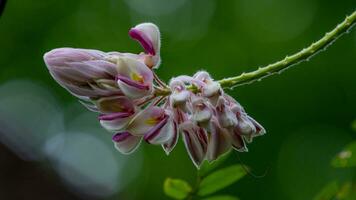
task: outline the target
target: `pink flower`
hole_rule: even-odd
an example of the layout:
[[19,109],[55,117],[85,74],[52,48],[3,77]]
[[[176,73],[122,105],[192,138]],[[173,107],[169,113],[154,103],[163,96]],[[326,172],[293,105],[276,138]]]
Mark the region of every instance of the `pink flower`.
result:
[[[121,152],[129,153],[133,152],[136,147],[140,142],[142,138],[148,143],[153,144],[167,145],[166,149],[168,152],[170,148],[176,144],[171,144],[175,137],[177,137],[177,132],[175,123],[173,121],[172,116],[168,112],[161,108],[153,106],[145,109],[138,113],[130,122],[124,131],[116,133],[113,138],[116,148]],[[119,137],[123,134],[128,136],[123,138]],[[128,148],[131,151],[127,151]],[[120,138],[119,140],[116,138]]]
[[138,25],[131,29],[130,29],[129,33],[130,37],[138,41],[144,49],[145,50],[144,63],[151,68],[156,68],[159,66],[160,62],[160,45],[161,47],[160,38],[160,34],[159,30],[157,26],[151,23],[143,23]]
[[134,99],[140,98],[148,95],[152,93],[153,83],[153,74],[151,70],[145,65],[141,62],[137,60],[130,58],[124,57],[120,57],[117,61],[117,73],[116,77],[117,83],[122,92],[128,97]]
[[[182,134],[182,139],[189,156],[196,167],[200,167],[204,160],[211,162],[233,149],[240,151],[247,151],[246,143],[252,142],[255,137],[265,134],[265,130],[258,122],[248,115],[241,105],[233,98],[225,93],[218,82],[213,80],[206,71],[199,71],[193,76],[184,75],[172,78],[168,86],[160,80],[153,70],[160,65],[160,33],[158,27],[151,23],[144,23],[136,26],[129,31],[129,35],[140,43],[145,51],[139,54],[112,52],[103,52],[95,50],[68,48],[55,49],[45,54],[44,59],[50,73],[57,82],[75,96],[90,110],[99,113],[98,118],[102,127],[110,132],[116,149],[123,154],[129,154],[134,152],[143,140],[148,143],[161,146],[167,155],[173,150]],[[166,91],[170,90],[170,94],[166,93],[160,96],[159,91]]]

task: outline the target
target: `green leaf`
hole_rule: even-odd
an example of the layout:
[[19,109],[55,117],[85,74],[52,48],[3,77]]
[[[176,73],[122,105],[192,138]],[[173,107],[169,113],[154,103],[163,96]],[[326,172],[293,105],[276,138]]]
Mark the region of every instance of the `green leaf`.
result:
[[337,199],[356,199],[353,197],[355,197],[352,190],[352,184],[351,182],[347,182],[345,183],[340,187],[338,192],[336,196],[337,196]]
[[243,177],[246,173],[246,170],[240,165],[234,165],[229,167],[228,167],[217,171],[209,175],[201,181],[200,185],[199,186],[198,195],[203,196],[205,196],[211,194],[228,186],[232,184]]
[[332,161],[332,166],[337,167],[342,167],[340,168],[347,167],[352,167],[356,166],[356,141],[354,141],[346,146],[346,148],[336,155]]
[[226,153],[218,158],[218,159],[210,163],[206,160],[203,163],[198,172],[200,177],[204,177],[205,176],[210,172],[218,167],[227,160],[231,153],[230,154],[231,150],[230,152]]
[[180,179],[175,179],[167,178],[164,183],[164,191],[166,195],[171,197],[175,199],[183,199],[187,197],[188,195],[192,190],[191,186],[185,181]]
[[339,190],[339,186],[337,182],[335,181],[333,182],[331,182],[324,187],[314,198],[314,200],[330,200],[334,198],[337,194]]
[[202,199],[205,200],[239,200],[239,198],[232,196],[226,195],[223,195],[219,196],[214,196]]

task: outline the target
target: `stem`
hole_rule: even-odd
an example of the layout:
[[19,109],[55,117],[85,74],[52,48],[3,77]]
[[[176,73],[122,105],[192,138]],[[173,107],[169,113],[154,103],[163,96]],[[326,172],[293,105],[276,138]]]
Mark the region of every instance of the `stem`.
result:
[[308,60],[310,58],[326,48],[330,45],[339,37],[352,28],[356,21],[356,10],[350,16],[346,17],[344,21],[338,25],[331,31],[325,34],[325,36],[313,43],[308,47],[290,56],[285,57],[284,59],[251,72],[246,73],[242,73],[241,75],[229,78],[226,78],[218,81],[223,88],[229,87],[233,87],[253,82],[277,73],[282,71],[295,64],[299,64],[300,62]]
[[161,80],[159,78],[156,73],[153,73],[154,79],[157,83],[158,84],[162,87],[167,88],[169,87]]
[[202,178],[200,176],[197,170],[196,182],[194,187],[192,191],[186,198],[186,200],[192,200],[196,195],[199,189],[200,183]]
[[[284,59],[260,68],[254,71],[246,73],[233,77],[223,79],[218,81],[223,88],[232,88],[241,85],[251,83],[257,80],[260,80],[271,75],[282,72],[284,70],[288,69],[288,67],[298,64],[301,62],[305,61],[314,56],[323,50],[324,50],[330,45],[338,38],[351,29],[355,25],[356,21],[356,10],[350,16],[346,17],[344,21],[338,25],[332,30],[330,32],[326,33],[324,37],[313,43],[308,47],[290,56],[285,57]],[[168,96],[171,92],[169,88],[160,88],[157,90],[155,90],[155,95],[160,96]],[[193,85],[191,85],[186,88],[194,92],[198,92],[198,88]]]

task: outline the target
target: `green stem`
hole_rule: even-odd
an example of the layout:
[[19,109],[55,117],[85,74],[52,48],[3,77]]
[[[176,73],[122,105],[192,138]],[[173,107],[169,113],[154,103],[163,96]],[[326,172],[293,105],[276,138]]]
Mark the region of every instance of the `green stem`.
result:
[[[274,74],[279,73],[291,66],[307,60],[326,48],[334,42],[338,38],[349,30],[355,25],[356,21],[356,10],[350,16],[346,17],[344,21],[336,26],[333,30],[325,34],[325,36],[313,43],[308,47],[290,56],[285,57],[284,59],[260,68],[254,71],[246,73],[233,77],[223,79],[218,81],[223,88],[232,88],[241,85],[251,83],[257,80],[260,80]],[[171,92],[169,88],[161,88],[155,91],[155,95],[160,96],[165,96],[170,94]],[[198,92],[198,90],[195,86],[191,85],[186,88],[194,92]]]
[[200,184],[202,177],[201,178],[199,174],[197,170],[196,181],[195,185],[194,187],[190,194],[187,196],[186,200],[194,200],[192,199],[196,196],[199,189]]
[[331,31],[325,34],[325,36],[313,43],[308,47],[290,56],[285,57],[284,59],[274,63],[268,65],[251,72],[246,73],[242,73],[241,75],[229,78],[226,78],[218,81],[223,88],[229,87],[233,87],[253,82],[277,73],[282,71],[293,65],[301,62],[307,60],[332,44],[335,40],[349,30],[355,24],[356,20],[356,10],[350,16],[346,17],[344,21],[338,25]]

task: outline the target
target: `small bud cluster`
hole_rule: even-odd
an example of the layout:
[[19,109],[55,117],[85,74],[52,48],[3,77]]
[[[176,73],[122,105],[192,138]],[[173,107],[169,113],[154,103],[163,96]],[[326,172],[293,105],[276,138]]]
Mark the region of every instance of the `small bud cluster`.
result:
[[[204,160],[213,161],[226,152],[233,148],[239,151],[247,151],[246,142],[251,142],[254,137],[265,133],[264,128],[247,114],[238,102],[224,92],[219,83],[213,80],[207,72],[201,71],[192,76],[180,76],[172,79],[168,86],[160,80],[153,70],[160,65],[160,32],[156,25],[149,23],[144,23],[138,25],[130,30],[129,35],[140,43],[145,51],[139,54],[112,52],[107,53],[96,50],[65,48],[55,49],[45,54],[44,59],[50,73],[57,82],[72,94],[80,99],[82,104],[92,111],[98,112],[100,124],[107,130],[113,133],[112,139],[117,150],[124,154],[132,153],[138,147],[142,140],[152,144],[162,145],[165,152],[169,154],[175,146],[181,134],[188,153],[194,164],[199,167]],[[171,94],[163,95],[157,95],[156,91],[169,89]],[[193,87],[197,90],[191,91],[188,87]]]
[[[265,130],[261,125],[248,115],[240,104],[230,96],[224,93],[218,82],[214,81],[206,71],[200,71],[192,77],[182,76],[171,79],[170,86],[172,92],[167,101],[166,107],[172,114],[174,121],[183,137],[186,148],[192,160],[198,168],[205,158],[210,162],[216,159],[221,155],[227,152],[232,148],[238,151],[247,151],[246,142],[251,142],[254,137],[265,134]],[[195,93],[187,89],[187,85],[196,87],[198,92]]]

